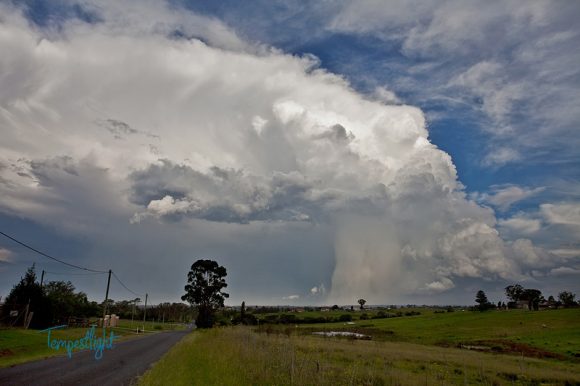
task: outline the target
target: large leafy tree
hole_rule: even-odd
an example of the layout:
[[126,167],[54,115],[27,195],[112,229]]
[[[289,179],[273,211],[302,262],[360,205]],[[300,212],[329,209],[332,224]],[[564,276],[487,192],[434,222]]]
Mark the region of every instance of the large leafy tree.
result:
[[513,302],[517,302],[521,297],[525,289],[519,284],[514,284],[516,285],[511,285],[506,287],[505,290],[506,296]]
[[192,305],[197,307],[198,311],[196,322],[197,327],[202,328],[211,328],[214,323],[214,315],[216,310],[224,306],[224,300],[230,296],[226,293],[222,292],[222,289],[227,287],[225,280],[227,273],[226,268],[211,260],[205,260],[201,259],[196,261],[192,266],[188,274],[188,280],[185,289],[186,293],[180,298],[188,302]]
[[50,316],[53,323],[66,323],[69,317],[88,317],[98,315],[98,308],[89,301],[86,294],[82,292],[75,292],[75,287],[70,281],[66,282],[62,281],[52,281],[45,285],[44,290],[45,295],[48,299],[50,306]]
[[541,291],[536,289],[527,289],[519,284],[506,286],[505,290],[506,296],[513,302],[524,301],[528,301],[528,308],[531,310],[538,310],[539,304],[543,299]]

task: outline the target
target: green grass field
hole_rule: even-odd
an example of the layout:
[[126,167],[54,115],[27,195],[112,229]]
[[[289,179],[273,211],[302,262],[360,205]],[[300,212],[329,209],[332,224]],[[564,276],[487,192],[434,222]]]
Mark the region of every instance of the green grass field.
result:
[[120,319],[117,327],[136,330],[138,328],[140,331],[144,329],[149,332],[154,331],[164,331],[184,329],[186,325],[178,323],[165,323],[149,321],[137,320],[132,321],[130,320]]
[[[354,385],[429,385],[433,384],[542,385],[580,385],[580,309],[568,309],[533,312],[516,310],[508,311],[435,313],[425,308],[421,315],[386,319],[356,320],[356,312],[354,324],[339,323],[282,325],[263,325],[259,327],[228,327],[194,332],[177,345],[140,379],[141,385]],[[312,336],[312,331],[341,330],[361,332],[372,335],[372,340],[358,340]]]
[[[47,346],[47,333],[42,333],[37,330],[25,330],[21,328],[9,328],[7,329],[0,329],[0,368],[10,366],[17,364],[49,357],[66,354],[65,349],[54,350]],[[139,327],[141,330],[145,325],[145,331],[152,333],[168,330],[181,329],[186,327],[183,325],[175,324],[148,322],[134,322],[132,327],[131,320],[120,320],[119,328],[113,328],[115,335],[120,337],[116,342],[141,336],[143,334],[137,334],[130,329]],[[87,328],[69,328],[61,330],[53,330],[51,333],[51,338],[62,339],[78,339],[83,337],[87,333]],[[107,329],[107,336],[109,336],[111,329]]]
[[315,330],[349,330],[367,333],[380,340],[399,341],[430,345],[448,346],[471,345],[496,347],[502,343],[512,342],[521,346],[530,346],[548,352],[559,354],[569,359],[580,357],[580,308],[532,312],[521,310],[478,312],[462,311],[437,314],[423,311],[421,315],[397,318],[362,320],[355,320],[355,325],[347,325],[343,323],[336,323],[305,325],[299,325],[300,329]]
[[178,344],[141,378],[139,384],[143,386],[158,385],[369,385],[444,385],[448,384],[527,385],[569,385],[580,384],[580,364],[576,363],[495,354],[402,342],[388,342],[325,338],[289,334],[259,334],[249,327],[227,327],[193,332]]
[[[360,320],[361,312],[351,313],[354,324],[347,324],[343,322],[307,324],[264,324],[261,329],[282,330],[297,326],[299,332],[309,333],[313,331],[346,330],[371,335],[373,340],[407,342],[448,347],[457,347],[461,345],[484,347],[502,352],[527,353],[531,356],[550,357],[550,352],[561,359],[572,359],[580,357],[580,308],[539,311],[534,312],[521,310],[479,312],[463,311],[435,313],[433,309],[425,308],[413,308],[414,312],[421,312],[421,315],[392,318]],[[328,312],[309,312],[307,317],[327,316]],[[346,312],[336,312],[335,317]],[[399,310],[404,313],[410,310]],[[302,312],[298,317],[302,318]],[[372,315],[371,311],[366,313]]]

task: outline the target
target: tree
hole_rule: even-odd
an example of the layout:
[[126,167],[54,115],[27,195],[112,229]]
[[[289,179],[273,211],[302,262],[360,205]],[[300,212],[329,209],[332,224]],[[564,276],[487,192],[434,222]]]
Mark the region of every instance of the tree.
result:
[[189,302],[192,306],[197,306],[198,313],[196,324],[198,328],[211,328],[214,323],[214,316],[217,309],[223,307],[225,298],[229,297],[228,293],[221,292],[223,288],[227,287],[225,280],[227,273],[226,268],[211,260],[205,260],[201,259],[196,261],[191,267],[188,277],[187,285],[185,287],[186,294],[181,297],[182,300]]
[[86,294],[82,292],[75,293],[75,287],[70,281],[66,282],[62,281],[52,281],[47,284],[43,288],[45,295],[48,299],[50,306],[49,316],[52,324],[56,323],[59,324],[66,323],[69,317],[76,316],[88,317],[93,316],[96,310],[91,307]]
[[11,311],[18,311],[18,319],[12,322],[20,324],[24,324],[24,312],[28,309],[29,312],[34,312],[30,327],[35,328],[46,327],[48,323],[44,316],[46,315],[45,309],[47,305],[43,291],[36,279],[35,264],[28,268],[25,274],[21,279],[19,283],[14,286],[5,300],[5,304],[2,308],[2,319],[8,319]]
[[361,299],[358,300],[358,304],[360,305],[360,309],[363,310],[364,308],[365,303],[366,305],[366,300],[361,298]]
[[490,304],[486,295],[484,291],[483,290],[479,290],[476,295],[476,299],[475,300],[479,305],[478,307],[480,311],[484,311],[488,309],[490,306]]
[[240,315],[242,322],[245,319],[246,313],[245,301],[243,301],[241,305],[241,317]]
[[519,298],[519,300],[523,300],[528,301],[528,309],[531,310],[538,310],[539,308],[539,304],[542,299],[542,294],[540,290],[534,289],[524,289]]
[[516,285],[511,285],[506,287],[505,289],[505,293],[506,295],[511,301],[516,302],[520,300],[521,296],[524,291],[524,288],[519,284],[514,284]]
[[563,291],[558,294],[558,297],[564,307],[568,307],[576,305],[575,304],[575,294],[571,292],[567,291]]

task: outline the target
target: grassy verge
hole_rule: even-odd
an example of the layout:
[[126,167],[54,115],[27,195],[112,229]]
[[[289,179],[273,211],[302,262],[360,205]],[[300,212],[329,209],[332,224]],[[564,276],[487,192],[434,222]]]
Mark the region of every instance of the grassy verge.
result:
[[139,385],[336,385],[340,384],[357,385],[405,385],[450,384],[528,385],[545,384],[555,385],[578,384],[580,380],[580,365],[575,363],[548,361],[539,359],[501,355],[401,342],[360,341],[330,338],[321,338],[291,334],[257,334],[249,328],[237,327],[198,331],[189,335],[177,345],[140,379]]
[[122,329],[129,329],[136,330],[138,327],[141,331],[143,328],[147,331],[164,331],[185,329],[187,327],[183,324],[179,323],[165,323],[149,321],[137,320],[132,321],[130,320],[120,319],[118,326]]
[[[49,348],[47,342],[47,333],[36,330],[26,330],[19,328],[9,328],[7,329],[0,329],[0,368],[14,365],[40,359],[66,354],[66,350],[63,348],[56,350]],[[111,329],[119,338],[116,342],[142,336],[142,334],[136,334],[132,329],[138,327],[135,321],[132,326],[130,320],[120,320],[119,328],[107,329],[107,336],[110,336]],[[66,329],[53,330],[51,333],[51,339],[58,339],[75,340],[84,337],[87,332],[87,328],[68,328]],[[145,330],[152,333],[185,328],[183,325],[145,322]],[[139,328],[143,328],[143,321],[140,321]],[[95,333],[100,334],[101,329],[97,328]]]

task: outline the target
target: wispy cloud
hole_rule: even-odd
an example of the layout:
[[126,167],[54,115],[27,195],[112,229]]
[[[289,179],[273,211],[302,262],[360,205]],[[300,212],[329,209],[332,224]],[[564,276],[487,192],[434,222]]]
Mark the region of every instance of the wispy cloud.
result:
[[477,119],[481,130],[490,135],[488,155],[481,161],[484,166],[498,166],[543,158],[546,151],[550,152],[548,161],[567,159],[575,153],[578,146],[577,124],[580,119],[579,111],[574,106],[580,104],[579,71],[580,52],[575,48],[580,43],[580,28],[576,21],[580,13],[580,6],[574,2],[561,3],[534,1],[514,1],[507,3],[478,3],[452,0],[434,2],[394,1],[387,6],[380,0],[346,4],[328,25],[332,31],[376,37],[395,47],[400,46],[405,57],[418,62],[410,74],[395,68],[400,75],[392,80],[396,91],[415,94],[417,98],[425,100],[441,96],[466,101],[474,112],[482,112],[482,120],[471,114],[470,119]]

